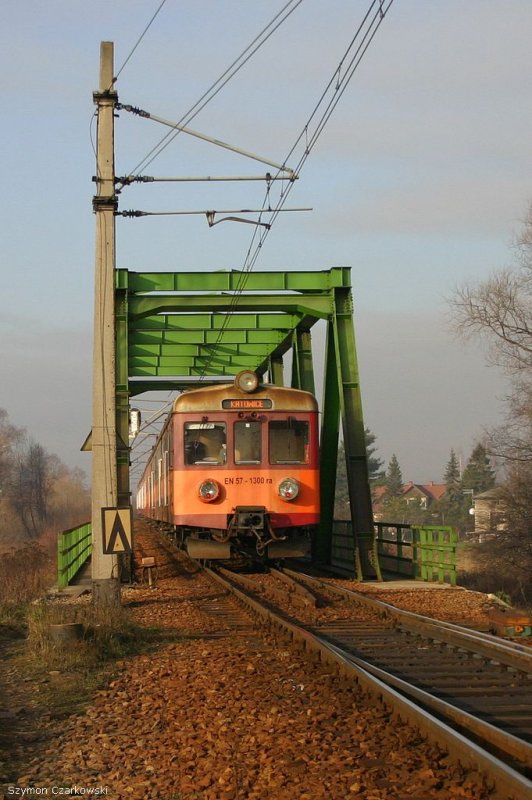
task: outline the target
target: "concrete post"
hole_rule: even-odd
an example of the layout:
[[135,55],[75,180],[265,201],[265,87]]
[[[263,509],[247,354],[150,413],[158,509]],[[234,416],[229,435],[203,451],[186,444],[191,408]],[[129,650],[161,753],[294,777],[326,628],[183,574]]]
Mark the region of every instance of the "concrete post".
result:
[[96,217],[95,290],[94,313],[93,368],[92,475],[92,521],[93,543],[92,564],[93,598],[95,605],[120,605],[120,588],[116,555],[103,554],[102,507],[117,507],[117,451],[115,377],[116,352],[114,319],[115,273],[115,211],[117,206],[114,176],[114,111],[117,100],[113,79],[113,42],[102,42],[100,53],[100,75],[99,90],[93,94],[97,109],[97,154],[96,195],[94,199],[94,209]]

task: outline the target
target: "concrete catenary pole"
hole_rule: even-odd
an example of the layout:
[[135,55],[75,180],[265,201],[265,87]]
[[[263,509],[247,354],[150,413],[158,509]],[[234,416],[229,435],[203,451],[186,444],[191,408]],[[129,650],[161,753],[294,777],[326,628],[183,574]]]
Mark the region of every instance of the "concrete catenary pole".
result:
[[115,329],[115,214],[117,203],[115,191],[114,138],[114,116],[117,95],[114,89],[113,72],[114,50],[112,42],[102,42],[100,50],[100,73],[99,90],[93,95],[97,110],[96,192],[94,199],[94,208],[96,220],[95,285],[94,312],[92,434],[92,521],[93,543],[92,565],[93,599],[96,606],[120,604],[120,586],[118,574],[117,556],[104,554],[102,523],[102,507],[117,507],[117,459],[115,365],[116,360]]

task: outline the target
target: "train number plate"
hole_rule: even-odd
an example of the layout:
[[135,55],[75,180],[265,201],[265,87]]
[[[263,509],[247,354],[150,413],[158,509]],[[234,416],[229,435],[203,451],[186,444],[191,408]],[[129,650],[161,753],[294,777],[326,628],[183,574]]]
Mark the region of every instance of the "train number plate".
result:
[[268,477],[255,475],[245,476],[225,477],[224,482],[225,486],[236,485],[234,486],[247,485],[270,485],[273,483],[273,479]]

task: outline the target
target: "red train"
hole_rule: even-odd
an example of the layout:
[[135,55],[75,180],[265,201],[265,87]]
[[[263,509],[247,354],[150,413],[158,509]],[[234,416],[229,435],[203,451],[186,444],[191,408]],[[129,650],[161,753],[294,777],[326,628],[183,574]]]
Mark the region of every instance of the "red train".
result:
[[196,558],[227,559],[242,551],[270,558],[301,556],[308,552],[312,531],[319,521],[319,471],[318,410],[315,398],[308,392],[260,383],[255,372],[245,371],[238,374],[233,384],[217,385],[186,391],[176,399],[142,476],[137,493],[137,507],[139,514],[174,525],[190,555]]

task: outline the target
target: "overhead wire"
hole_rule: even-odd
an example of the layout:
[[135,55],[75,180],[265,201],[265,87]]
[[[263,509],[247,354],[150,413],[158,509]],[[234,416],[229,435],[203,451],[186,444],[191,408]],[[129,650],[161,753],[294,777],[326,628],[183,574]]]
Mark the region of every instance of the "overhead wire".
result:
[[[304,138],[305,144],[302,154],[294,169],[294,174],[298,176],[352,78],[362,59],[378,30],[394,0],[372,0],[365,15],[352,38],[332,76],[321,94],[304,126],[294,142],[283,162],[287,164]],[[258,223],[262,222],[263,214],[271,213],[267,227],[257,227],[252,235],[238,283],[216,340],[216,344],[220,343],[232,315],[236,309],[250,273],[253,269],[266,239],[272,228],[294,185],[294,181],[289,181],[287,188],[282,190],[278,201],[272,210],[270,203],[270,186],[267,187],[263,203],[263,211],[259,216]],[[333,91],[309,138],[309,128],[334,85]],[[204,379],[208,367],[208,363],[203,369],[200,379]]]
[[[321,94],[306,122],[283,161],[286,165],[304,138],[305,146],[294,171],[294,175],[298,176],[356,71],[394,0],[372,0],[368,9],[325,88]],[[232,316],[236,310],[250,274],[254,267],[266,238],[293,188],[294,180],[288,180],[287,186],[282,188],[277,202],[272,209],[270,199],[271,183],[268,181],[259,219],[260,223],[264,214],[271,214],[268,226],[263,228],[256,227],[251,237],[238,283],[219,331],[215,346],[219,344]],[[298,0],[290,11],[239,65],[239,61],[292,3],[287,3],[276,16],[211,87],[202,96],[180,120],[175,127],[188,124],[242,67],[303,0]],[[172,129],[145,157],[130,174],[148,166],[170,143],[180,133],[179,129]],[[199,381],[204,380],[208,367],[208,360],[199,377]],[[136,465],[146,453],[137,453],[132,463]],[[310,128],[321,107],[321,113],[315,127]],[[322,107],[334,84],[332,93],[324,108]],[[282,173],[279,169],[276,178]]]
[[[153,450],[152,446],[148,446],[148,448],[143,450],[138,449],[144,445],[149,436],[159,436],[159,431],[153,431],[147,432],[146,429],[155,425],[161,417],[165,415],[169,407],[173,405],[173,400],[168,401],[150,401],[158,403],[160,407],[154,411],[141,425],[137,434],[131,445],[131,452],[135,454],[130,460],[130,467],[132,472],[144,465],[144,457]],[[142,400],[142,402],[151,402]]]
[[[289,160],[304,137],[305,146],[299,161],[296,165],[294,171],[298,175],[316,144],[332,114],[356,71],[363,57],[377,32],[394,0],[372,0],[367,12],[336,69],[303,128],[286,157],[285,162]],[[281,194],[269,220],[270,227],[260,230],[259,242],[251,257],[247,255],[243,267],[243,273],[250,272],[254,266],[263,243],[271,229],[273,224],[292,189],[294,184],[290,182],[285,190]],[[336,79],[336,83],[332,95],[320,117],[309,139],[309,127]],[[369,19],[369,24],[342,75],[344,63]],[[373,18],[369,18],[373,9]]]
[[[176,124],[176,129],[172,128],[128,174],[135,174],[149,166],[177,136],[181,132],[178,127],[188,125],[242,68],[301,4],[304,0],[289,0],[239,55],[211,85],[181,118]],[[123,68],[136,48],[139,40],[121,69]],[[200,376],[200,381],[203,377],[204,372]]]
[[280,10],[220,76],[185,113],[172,129],[165,134],[161,139],[134,168],[129,174],[135,174],[149,166],[180,133],[179,127],[188,125],[243,67],[297,8],[304,0],[289,0]]
[[158,15],[165,4],[167,0],[163,0],[160,4],[145,27],[138,39],[115,76],[114,81],[118,78],[128,63],[143,39],[146,34]]

